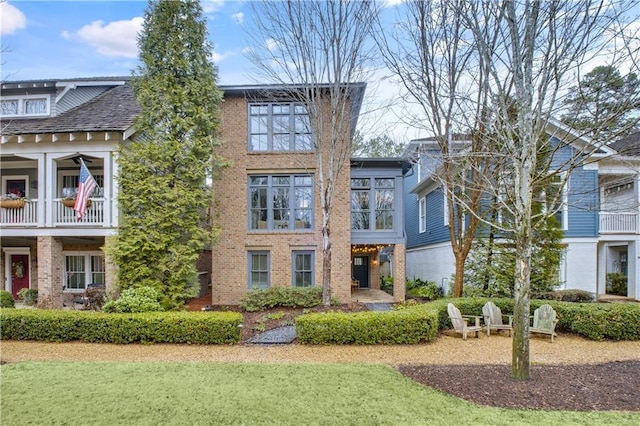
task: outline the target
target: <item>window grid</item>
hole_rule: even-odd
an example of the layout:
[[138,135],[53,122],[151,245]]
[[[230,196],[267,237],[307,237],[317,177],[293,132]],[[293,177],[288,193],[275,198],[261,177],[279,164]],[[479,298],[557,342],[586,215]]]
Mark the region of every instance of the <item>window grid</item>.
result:
[[249,289],[266,289],[270,287],[269,276],[270,269],[269,264],[269,251],[253,251],[249,253],[249,281],[248,285]]
[[50,99],[48,95],[40,96],[7,98],[0,100],[0,116],[40,116],[49,114],[49,105]]
[[297,175],[266,175],[264,176],[249,176],[249,230],[270,230],[280,231],[313,229],[313,180],[311,176]]
[[314,252],[310,251],[294,251],[292,264],[293,270],[292,278],[294,287],[310,287],[314,285]]
[[351,178],[351,229],[358,230],[370,230],[377,231],[394,229],[394,221],[395,209],[394,205],[395,189],[395,178]]
[[65,254],[65,258],[64,263],[65,267],[64,272],[64,290],[76,291],[85,290],[88,284],[94,283],[97,284],[105,284],[106,280],[106,271],[104,255],[100,254],[74,252]]
[[307,111],[303,105],[294,103],[266,103],[262,104],[249,104],[249,151],[280,152],[300,151],[304,152],[313,150],[311,126]]

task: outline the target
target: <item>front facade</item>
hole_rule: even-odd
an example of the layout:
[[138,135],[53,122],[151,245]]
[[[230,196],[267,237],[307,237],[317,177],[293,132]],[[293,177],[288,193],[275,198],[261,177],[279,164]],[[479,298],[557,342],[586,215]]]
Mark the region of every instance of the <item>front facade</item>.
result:
[[[213,304],[236,304],[248,290],[275,287],[322,286],[323,255],[322,216],[317,160],[306,110],[301,104],[276,97],[279,87],[244,87],[225,89],[221,137],[225,141],[219,153],[231,163],[214,183],[215,198],[214,215],[220,234],[213,248],[212,299]],[[352,288],[380,288],[379,255],[382,248],[391,247],[397,254],[394,265],[397,274],[404,277],[404,248],[401,180],[402,170],[400,161],[381,166],[370,162],[351,162],[346,155],[334,191],[333,206],[330,219],[332,261],[331,268],[332,296],[343,302],[350,302]],[[364,88],[364,84],[351,86],[350,124],[341,139],[348,144],[354,130]],[[354,183],[357,178],[371,200],[387,195],[387,211],[383,212],[365,204],[354,203]],[[330,155],[328,140],[319,143],[325,158]],[[353,218],[355,214],[367,215],[367,227]],[[397,286],[396,300],[404,300],[403,286]],[[388,221],[375,227],[376,217],[386,216]],[[349,146],[340,147],[348,152]]]
[[[135,136],[134,119],[140,112],[126,78],[8,82],[2,84],[2,149],[0,164],[3,203],[0,213],[0,283],[15,296],[21,288],[37,288],[39,306],[60,308],[90,284],[106,284],[107,290],[115,289],[115,271],[101,251],[109,238],[117,234],[118,217],[116,156],[119,146]],[[218,153],[231,163],[214,182],[213,220],[221,232],[210,253],[210,263],[198,267],[210,277],[213,304],[237,304],[247,291],[275,286],[320,286],[322,281],[322,214],[315,151],[305,107],[280,95],[284,87],[270,86],[223,87],[221,138],[224,142]],[[350,303],[352,288],[380,288],[381,259],[386,259],[384,273],[404,277],[404,240],[401,161],[378,162],[374,160],[351,162],[347,155],[335,187],[334,205],[330,221],[332,250],[332,296]],[[65,206],[77,191],[81,158],[98,183],[85,216],[78,220],[72,207]],[[365,85],[353,84],[351,89],[351,114],[342,139],[348,144],[355,127]],[[395,300],[404,300],[404,286],[396,286]],[[20,198],[19,206],[8,198]],[[329,149],[324,140],[320,149]]]
[[[124,79],[108,78],[104,79],[53,80],[29,82],[6,82],[2,84],[2,126],[0,168],[1,190],[3,197],[0,213],[0,278],[4,288],[16,296],[20,288],[37,288],[39,304],[45,307],[60,307],[89,284],[109,284],[113,271],[105,260],[102,249],[107,239],[115,233],[117,226],[117,189],[114,178],[116,171],[115,153],[118,145],[129,137],[134,118],[139,112]],[[78,186],[80,158],[84,161],[99,186],[90,196],[86,215],[79,221],[72,205]]]
[[[640,236],[638,225],[639,213],[638,178],[640,174],[640,158],[635,155],[622,155],[611,147],[601,147],[592,155],[588,164],[581,164],[571,170],[567,177],[556,216],[564,232],[563,244],[565,248],[559,271],[560,289],[583,289],[599,296],[612,292],[606,278],[612,273],[620,272],[627,277],[626,296],[640,300],[640,277],[636,263],[636,249]],[[437,149],[432,140],[418,140],[409,145],[407,155],[423,160],[415,162],[412,173],[405,180],[405,207],[407,234],[407,279],[419,278],[437,282],[446,292],[452,284],[455,262],[449,238],[445,199],[441,186],[431,176],[438,164],[433,161]],[[559,122],[549,122],[547,129],[552,142],[563,146],[554,155],[551,169],[561,169],[562,165],[589,146],[589,141],[574,134]]]

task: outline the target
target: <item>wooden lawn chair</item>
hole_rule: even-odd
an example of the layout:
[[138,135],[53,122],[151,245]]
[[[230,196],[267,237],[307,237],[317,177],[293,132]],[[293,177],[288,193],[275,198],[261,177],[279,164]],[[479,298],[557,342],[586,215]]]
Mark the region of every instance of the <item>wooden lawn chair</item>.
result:
[[[482,328],[480,325],[480,317],[478,316],[461,315],[459,309],[450,302],[447,307],[448,314],[451,321],[453,325],[455,332],[462,334],[463,340],[467,340],[467,334],[475,332],[476,334],[476,338],[478,338],[478,332],[482,330]],[[475,319],[475,325],[469,326],[467,323],[469,319]]]
[[530,334],[535,333],[545,334],[551,336],[551,342],[553,343],[554,336],[558,336],[555,332],[555,327],[558,321],[556,317],[557,317],[555,310],[548,304],[544,304],[534,311],[533,320],[533,324],[529,330]]
[[[508,330],[511,337],[512,333],[512,329],[513,315],[502,314],[500,308],[496,306],[493,302],[487,302],[482,309],[485,327],[487,332],[487,336],[490,336],[491,329],[498,330]],[[505,316],[507,320],[506,324],[503,320]]]

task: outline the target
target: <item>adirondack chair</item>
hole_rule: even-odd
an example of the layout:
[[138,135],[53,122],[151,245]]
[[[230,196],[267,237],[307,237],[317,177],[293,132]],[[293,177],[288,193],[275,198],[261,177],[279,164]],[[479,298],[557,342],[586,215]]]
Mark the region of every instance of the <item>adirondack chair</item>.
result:
[[553,343],[554,336],[558,336],[555,332],[555,327],[558,321],[556,318],[556,312],[550,305],[545,304],[534,310],[533,321],[533,325],[529,328],[530,333],[537,333],[549,335],[551,336],[551,342]]
[[[503,315],[500,309],[492,302],[487,302],[483,307],[482,311],[483,313],[485,327],[487,332],[487,336],[490,336],[491,329],[498,330],[508,330],[510,337],[512,333],[512,329],[513,315]],[[503,317],[507,319],[506,323],[503,321]]]
[[[475,316],[461,315],[459,309],[450,302],[447,307],[448,314],[451,321],[453,325],[455,331],[462,334],[463,340],[467,340],[467,334],[475,332],[476,334],[476,338],[478,338],[478,332],[482,330],[482,328],[480,325],[480,316]],[[475,325],[469,326],[467,323],[469,319],[475,319]]]

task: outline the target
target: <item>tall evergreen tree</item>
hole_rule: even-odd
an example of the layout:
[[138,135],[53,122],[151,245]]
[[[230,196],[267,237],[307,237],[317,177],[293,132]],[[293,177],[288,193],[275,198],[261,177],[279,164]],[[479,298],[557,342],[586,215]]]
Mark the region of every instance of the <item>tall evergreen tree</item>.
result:
[[207,181],[212,175],[213,169],[224,164],[213,151],[220,142],[217,138],[222,94],[217,85],[217,71],[211,60],[212,46],[209,42],[205,19],[198,1],[181,1],[159,0],[149,2],[142,32],[138,39],[141,63],[134,72],[132,87],[142,112],[135,124],[137,137],[130,143],[122,146],[119,156],[119,203],[120,221],[118,235],[109,247],[108,252],[118,267],[118,280],[121,289],[149,285],[159,290],[166,308],[177,308],[189,297],[195,295],[197,282],[196,260],[214,235],[208,215],[213,196]]
[[569,109],[562,117],[563,121],[575,129],[586,131],[588,135],[596,140],[607,143],[617,138],[637,131],[638,117],[638,107],[640,100],[640,81],[634,72],[623,77],[616,67],[608,65],[595,67],[582,78],[577,86],[573,87],[564,101],[564,105]]

